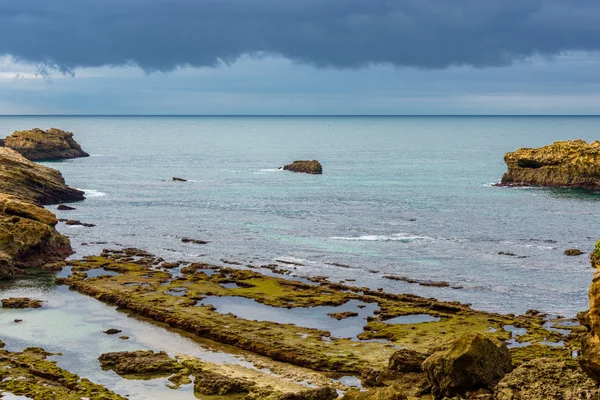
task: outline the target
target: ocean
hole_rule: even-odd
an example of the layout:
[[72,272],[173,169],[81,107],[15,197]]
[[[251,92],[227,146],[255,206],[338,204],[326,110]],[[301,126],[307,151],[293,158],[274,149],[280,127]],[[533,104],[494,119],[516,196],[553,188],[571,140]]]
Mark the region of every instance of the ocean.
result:
[[[92,157],[44,164],[60,170],[69,185],[85,190],[88,199],[75,205],[76,211],[57,211],[55,206],[47,207],[59,216],[97,225],[89,228],[59,224],[58,229],[70,237],[77,257],[99,253],[102,248],[121,245],[142,248],[169,260],[205,261],[220,264],[225,260],[256,266],[278,262],[300,276],[327,276],[333,281],[349,280],[349,284],[470,303],[477,309],[520,314],[529,309],[571,317],[588,307],[587,291],[593,274],[587,255],[567,258],[562,251],[576,246],[588,254],[600,234],[600,194],[571,189],[515,188],[494,187],[505,171],[503,154],[521,147],[536,147],[559,140],[582,138],[589,141],[600,139],[600,118],[588,117],[124,117],[0,116],[0,137],[17,130],[55,127],[74,132],[75,138]],[[319,176],[292,173],[278,169],[293,160],[319,159],[325,172]],[[450,287],[431,287],[389,279],[384,276],[404,277],[419,281],[446,281]],[[210,242],[205,245],[180,242],[183,236]],[[188,182],[173,182],[173,176],[184,178]]]

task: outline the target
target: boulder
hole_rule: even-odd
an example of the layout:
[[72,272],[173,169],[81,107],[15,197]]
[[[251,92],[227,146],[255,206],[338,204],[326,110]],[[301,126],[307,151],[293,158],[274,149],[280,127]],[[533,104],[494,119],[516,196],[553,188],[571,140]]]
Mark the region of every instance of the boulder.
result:
[[73,138],[73,134],[56,128],[52,128],[45,131],[39,128],[35,128],[30,130],[17,131],[4,139],[4,146],[13,149],[31,161],[48,160],[69,159],[89,156]]
[[408,349],[401,349],[393,354],[389,359],[388,368],[390,370],[406,373],[409,372],[422,372],[421,364],[424,362],[427,357],[427,355]]
[[171,358],[163,351],[156,353],[150,350],[146,351],[120,352],[105,353],[100,356],[99,360],[102,368],[107,369],[111,369],[120,374],[154,374],[158,375],[169,374],[181,371],[184,367],[175,360]]
[[432,393],[436,398],[446,396],[451,397],[482,388],[492,390],[497,383],[512,369],[512,362],[508,349],[504,343],[497,340],[488,338],[481,334],[466,334],[455,339],[445,348],[434,353],[423,362],[422,366],[432,386]]
[[560,141],[540,148],[523,148],[506,154],[504,158],[509,170],[503,175],[500,185],[513,186],[531,185],[555,187],[574,187],[600,190],[600,142],[587,143],[585,140]]
[[0,147],[0,193],[16,196],[28,201],[45,205],[65,202],[80,201],[85,199],[84,192],[67,186],[62,175],[59,171],[35,163],[28,160],[17,152],[5,147]]
[[494,400],[528,400],[551,399],[575,400],[584,399],[598,399],[599,392],[597,384],[579,369],[567,366],[565,362],[555,359],[541,358],[526,362],[504,377],[495,388]]
[[301,160],[299,161],[295,161],[291,164],[286,165],[282,168],[285,170],[302,173],[313,174],[322,174],[322,165],[316,160],[309,161],[307,160]]

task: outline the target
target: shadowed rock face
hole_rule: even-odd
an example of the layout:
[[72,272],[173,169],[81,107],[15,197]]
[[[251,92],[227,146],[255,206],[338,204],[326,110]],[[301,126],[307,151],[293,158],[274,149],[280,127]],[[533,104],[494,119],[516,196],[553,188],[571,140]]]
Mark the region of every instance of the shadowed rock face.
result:
[[286,165],[282,168],[285,170],[296,172],[311,174],[322,174],[322,167],[320,163],[316,160],[310,161],[295,161],[291,164]]
[[505,161],[509,170],[504,174],[500,185],[510,186],[533,185],[555,187],[575,187],[593,189],[600,189],[600,142],[588,143],[582,140],[556,142],[540,148],[523,148],[505,155]]
[[23,199],[29,201],[45,205],[63,202],[79,201],[85,199],[83,192],[69,187],[65,184],[64,179],[59,171],[31,162],[17,152],[6,147],[0,147],[0,193],[12,195]]
[[73,134],[56,128],[52,128],[45,131],[37,128],[31,130],[17,131],[4,139],[4,146],[12,149],[23,155],[28,159],[33,161],[46,160],[69,159],[89,156],[73,138]]

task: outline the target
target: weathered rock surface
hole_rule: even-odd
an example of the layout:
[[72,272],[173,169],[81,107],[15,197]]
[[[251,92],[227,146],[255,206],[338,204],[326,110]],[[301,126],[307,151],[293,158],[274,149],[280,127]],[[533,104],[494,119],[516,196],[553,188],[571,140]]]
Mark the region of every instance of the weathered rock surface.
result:
[[225,395],[237,393],[249,393],[253,386],[253,383],[243,379],[228,377],[224,375],[208,371],[198,371],[194,373],[194,391],[200,394],[209,396],[212,395]]
[[323,387],[321,388],[313,389],[309,389],[295,393],[290,393],[284,394],[280,396],[279,400],[333,400],[339,398],[336,390],[330,387]]
[[509,169],[502,178],[501,185],[515,186],[526,185],[532,185],[556,187],[575,187],[593,189],[600,189],[600,142],[588,143],[582,140],[561,141],[539,148],[523,148],[505,155],[505,161]]
[[15,268],[32,268],[41,267],[46,264],[61,261],[73,253],[69,240],[54,229],[57,221],[52,213],[32,203],[26,202],[11,196],[0,194],[0,279],[9,279],[14,276]]
[[1,299],[2,307],[3,308],[23,309],[28,308],[42,308],[42,301],[34,299],[26,298],[9,298],[7,299]]
[[396,352],[390,357],[389,362],[388,369],[394,371],[407,373],[408,372],[422,372],[421,364],[424,362],[427,357],[427,355],[408,349],[401,349]]
[[592,267],[596,268],[600,268],[600,239],[596,244],[594,250],[591,252],[590,256],[590,260]]
[[316,160],[308,161],[310,160],[298,160],[300,161],[295,161],[291,164],[286,165],[282,168],[285,170],[302,173],[313,174],[322,174],[322,165]]
[[30,130],[17,131],[4,139],[4,146],[13,149],[28,159],[33,161],[46,160],[69,159],[89,156],[73,138],[73,134],[56,128],[52,128],[45,131],[39,128],[35,128]]
[[[589,311],[579,314],[580,321],[589,331],[582,336],[582,344],[581,353],[578,360],[583,370],[592,378],[596,381],[600,383],[600,270],[597,270],[593,277],[589,292],[590,306]],[[590,258],[593,266],[597,268],[599,266],[600,258],[598,255],[600,244],[599,240],[595,249],[592,253]]]
[[565,362],[546,358],[532,360],[523,364],[507,375],[501,380],[495,389],[494,400],[551,400],[555,399],[570,400],[598,399],[599,393],[597,384],[579,369],[567,366]]
[[120,374],[168,374],[177,372],[184,369],[183,365],[171,358],[163,351],[156,353],[150,350],[148,351],[120,352],[104,353],[98,358],[103,369],[111,369]]
[[363,391],[353,390],[346,392],[342,400],[407,400],[407,396],[403,390],[399,388],[392,386],[388,386],[390,387],[379,388]]
[[481,334],[466,334],[454,340],[446,349],[435,352],[423,362],[422,367],[432,385],[432,393],[435,397],[439,397],[459,395],[467,391],[483,388],[492,389],[506,374],[512,370],[512,363],[510,354],[505,344],[497,340],[490,339]]
[[65,184],[64,179],[59,171],[31,162],[16,152],[6,147],[0,147],[0,193],[12,195],[33,202],[46,205],[64,202],[80,201],[85,199],[83,192],[69,187]]
[[585,254],[580,250],[576,248],[572,248],[564,251],[564,254],[568,256],[577,256]]

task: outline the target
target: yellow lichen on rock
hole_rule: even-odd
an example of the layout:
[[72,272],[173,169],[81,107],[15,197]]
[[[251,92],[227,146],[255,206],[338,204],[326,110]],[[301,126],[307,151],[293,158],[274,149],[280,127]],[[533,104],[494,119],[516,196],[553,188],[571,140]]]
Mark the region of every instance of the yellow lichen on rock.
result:
[[503,157],[509,169],[502,178],[501,185],[513,186],[526,185],[533,185],[557,187],[576,187],[592,189],[600,189],[600,142],[587,143],[583,140],[573,140],[571,141],[561,141],[538,148],[523,148],[507,154]]

